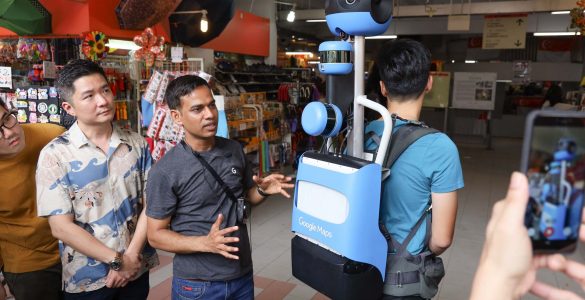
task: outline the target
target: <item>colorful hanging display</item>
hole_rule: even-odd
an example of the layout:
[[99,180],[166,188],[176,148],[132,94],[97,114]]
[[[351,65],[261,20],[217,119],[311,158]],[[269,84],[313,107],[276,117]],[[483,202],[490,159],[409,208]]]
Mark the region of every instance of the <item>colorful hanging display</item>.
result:
[[135,36],[133,40],[135,44],[142,47],[134,52],[134,58],[138,60],[144,60],[147,67],[149,68],[153,65],[155,60],[161,61],[165,59],[164,46],[164,36],[156,36],[151,28],[147,27],[140,35]]
[[585,0],[580,0],[576,2],[577,7],[573,8],[570,12],[571,20],[570,28],[576,28],[580,31],[581,35],[585,35]]
[[93,61],[97,61],[102,59],[106,57],[109,50],[109,47],[105,45],[108,44],[109,40],[103,32],[96,31],[92,31],[84,34],[84,40],[82,46],[82,51],[85,57]]
[[17,46],[16,41],[0,41],[0,63],[3,63],[12,64],[16,58],[17,53],[16,48],[17,50]]
[[20,38],[17,45],[17,58],[23,58],[28,60],[38,62],[36,61],[50,60],[50,54],[49,47],[46,41],[42,40],[37,40],[25,38]]

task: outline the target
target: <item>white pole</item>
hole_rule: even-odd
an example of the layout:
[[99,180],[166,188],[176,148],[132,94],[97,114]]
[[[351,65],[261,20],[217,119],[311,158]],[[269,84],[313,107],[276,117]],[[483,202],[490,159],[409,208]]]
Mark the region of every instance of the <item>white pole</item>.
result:
[[365,40],[364,36],[355,36],[354,43],[354,95],[353,118],[353,123],[352,156],[364,159],[363,158],[363,142],[364,130],[364,107],[356,101],[359,96],[364,95],[364,75],[365,53]]

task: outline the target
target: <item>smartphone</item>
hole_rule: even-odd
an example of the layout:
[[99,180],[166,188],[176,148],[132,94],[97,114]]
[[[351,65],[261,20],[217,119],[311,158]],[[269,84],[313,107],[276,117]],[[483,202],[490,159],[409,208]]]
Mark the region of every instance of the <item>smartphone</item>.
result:
[[525,135],[522,152],[521,169],[528,177],[529,185],[529,201],[525,215],[525,222],[535,253],[568,253],[575,250],[579,235],[584,197],[585,173],[585,112],[577,112],[546,110],[538,110],[531,113],[527,116]]

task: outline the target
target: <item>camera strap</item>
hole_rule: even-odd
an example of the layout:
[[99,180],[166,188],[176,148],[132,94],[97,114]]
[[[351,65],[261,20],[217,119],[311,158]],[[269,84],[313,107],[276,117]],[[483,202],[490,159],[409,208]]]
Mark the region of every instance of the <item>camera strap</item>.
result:
[[[191,149],[191,150],[193,154],[200,162],[211,174],[213,176],[223,189],[224,191],[227,195],[233,202],[237,204],[237,198],[217,173],[208,163],[198,152]],[[189,148],[184,141],[181,141],[181,143],[184,147]]]

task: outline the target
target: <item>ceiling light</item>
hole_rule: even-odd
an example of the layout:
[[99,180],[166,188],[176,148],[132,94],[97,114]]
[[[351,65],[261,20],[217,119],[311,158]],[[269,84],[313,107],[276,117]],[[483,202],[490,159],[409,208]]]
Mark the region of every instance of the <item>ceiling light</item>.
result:
[[568,14],[571,12],[568,10],[565,10],[561,11],[551,11],[551,14]]
[[477,60],[465,60],[465,61],[466,64],[470,64],[477,63]]
[[537,36],[570,36],[579,35],[582,33],[578,32],[536,32],[532,35]]
[[294,6],[293,9],[288,13],[287,18],[286,18],[288,22],[294,22],[295,18],[295,15]]
[[209,25],[207,17],[207,10],[203,9],[203,10],[180,11],[176,11],[170,14],[173,14],[171,15],[188,14],[196,14],[201,13],[202,15],[200,22],[200,30],[204,33],[208,31],[208,27]]
[[109,43],[105,46],[107,46],[111,49],[136,50],[141,48],[141,47],[137,45],[132,41],[121,40],[115,39],[109,39]]
[[206,32],[208,31],[208,20],[206,15],[207,11],[205,9],[202,13],[202,15],[200,23],[200,30],[205,33]]
[[320,62],[318,61],[308,61],[308,64],[317,64]]
[[396,39],[397,37],[397,35],[379,35],[377,36],[373,36],[365,37],[365,39]]
[[308,51],[288,51],[290,52],[285,52],[286,55],[306,55],[310,57],[314,56],[313,55],[313,53]]
[[304,21],[306,22],[313,23],[326,22],[326,20],[324,19],[308,19]]

